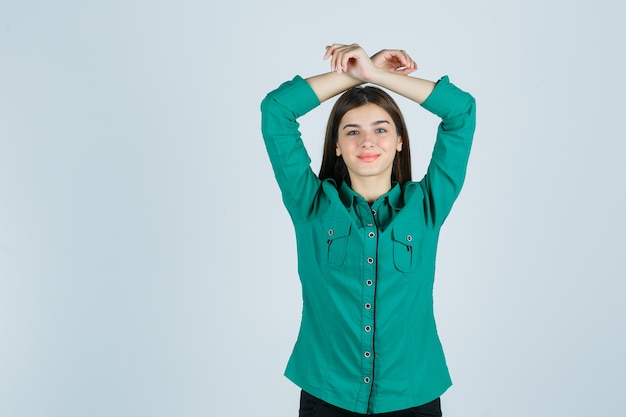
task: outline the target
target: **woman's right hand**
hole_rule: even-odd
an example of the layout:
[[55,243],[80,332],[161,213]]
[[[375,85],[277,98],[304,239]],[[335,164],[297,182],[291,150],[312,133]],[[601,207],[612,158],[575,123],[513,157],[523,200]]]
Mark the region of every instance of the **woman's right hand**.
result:
[[385,49],[380,51],[371,57],[371,61],[377,68],[397,74],[407,75],[417,70],[417,65],[409,55],[403,50],[391,50]]

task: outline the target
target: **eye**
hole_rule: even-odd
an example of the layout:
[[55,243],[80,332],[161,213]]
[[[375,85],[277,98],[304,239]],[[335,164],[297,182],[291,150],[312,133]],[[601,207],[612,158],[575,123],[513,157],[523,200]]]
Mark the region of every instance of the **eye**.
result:
[[376,133],[385,133],[388,131],[384,128],[377,128],[376,131]]
[[351,136],[353,135],[357,135],[358,133],[358,131],[356,130],[350,130],[352,131],[348,131],[347,134],[347,135]]

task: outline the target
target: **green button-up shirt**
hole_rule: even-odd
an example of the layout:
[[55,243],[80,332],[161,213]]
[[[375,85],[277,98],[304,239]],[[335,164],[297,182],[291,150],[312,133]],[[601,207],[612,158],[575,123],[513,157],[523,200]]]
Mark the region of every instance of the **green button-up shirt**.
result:
[[301,139],[297,119],[320,104],[318,98],[305,80],[297,76],[269,94],[262,102],[262,130],[266,146],[285,205],[293,221],[296,234],[299,274],[303,292],[303,308],[300,332],[285,373],[288,378],[309,393],[339,407],[358,413],[381,413],[418,406],[439,397],[451,384],[433,313],[433,288],[436,250],[440,229],[462,187],[475,126],[475,103],[472,96],[460,90],[443,77],[422,106],[442,119],[427,173],[421,181],[398,184],[371,205],[344,183],[338,186],[331,180],[321,181],[310,168],[310,159]]

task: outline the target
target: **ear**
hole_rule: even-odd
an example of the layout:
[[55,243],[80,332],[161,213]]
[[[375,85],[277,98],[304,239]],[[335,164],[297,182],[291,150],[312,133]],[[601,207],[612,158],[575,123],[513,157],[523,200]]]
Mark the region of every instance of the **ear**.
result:
[[341,156],[341,151],[338,145],[338,142],[336,145],[336,156],[339,157]]
[[401,152],[403,144],[402,137],[400,136],[398,136],[397,149],[398,152]]

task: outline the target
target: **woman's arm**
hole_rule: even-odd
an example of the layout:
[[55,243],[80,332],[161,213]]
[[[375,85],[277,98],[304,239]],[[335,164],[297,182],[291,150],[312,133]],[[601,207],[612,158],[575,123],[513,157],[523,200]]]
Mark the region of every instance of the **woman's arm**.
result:
[[335,44],[327,48],[325,58],[331,58],[331,70],[347,82],[346,75],[354,79],[354,86],[363,83],[371,83],[390,90],[420,104],[426,100],[434,88],[435,83],[431,81],[413,77],[404,76],[416,70],[417,66],[406,52],[399,50],[382,50],[370,58],[358,44],[346,45]]
[[319,99],[320,103],[325,101],[346,90],[352,87],[362,84],[364,82],[351,77],[346,73],[328,72],[330,73],[321,74],[307,78],[306,80]]
[[368,82],[373,83],[397,92],[397,89],[415,92],[415,85],[404,86],[403,76],[417,70],[417,64],[402,50],[382,50],[370,58],[361,47],[355,44],[347,46],[335,44],[336,45],[326,47],[325,60],[331,58],[331,72],[311,77],[306,79],[321,103],[350,88]]

